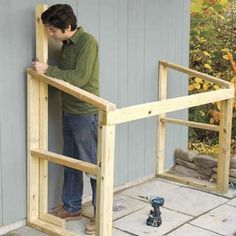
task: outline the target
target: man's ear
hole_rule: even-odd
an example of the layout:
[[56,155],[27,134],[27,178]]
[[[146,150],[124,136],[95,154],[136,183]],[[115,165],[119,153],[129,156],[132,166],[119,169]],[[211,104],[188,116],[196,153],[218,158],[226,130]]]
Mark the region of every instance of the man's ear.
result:
[[71,31],[71,25],[70,25],[65,29],[69,32]]

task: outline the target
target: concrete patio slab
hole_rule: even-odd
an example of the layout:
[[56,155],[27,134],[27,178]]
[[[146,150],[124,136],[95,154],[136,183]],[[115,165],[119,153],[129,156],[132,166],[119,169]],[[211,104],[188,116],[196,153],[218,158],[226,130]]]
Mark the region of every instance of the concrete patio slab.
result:
[[232,200],[231,200],[228,202],[226,203],[229,205],[236,207],[236,198]]
[[134,198],[141,199],[137,196],[143,195],[141,196],[164,196],[169,192],[172,190],[176,190],[176,189],[180,188],[180,186],[173,183],[174,184],[171,183],[156,179],[149,181],[130,188],[120,192],[120,194],[128,196]]
[[[232,199],[228,196],[224,195],[218,195],[198,190],[176,183],[164,180],[152,179],[152,180],[119,192],[114,195],[114,206],[120,211],[113,211],[113,236],[127,236],[131,235],[144,236],[156,236],[160,235],[177,236],[215,236],[219,235],[232,236],[236,236],[236,198]],[[146,220],[152,208],[150,203],[138,197],[139,195],[146,196],[160,196],[165,198],[164,206],[161,209],[162,225],[156,228],[146,225]],[[93,208],[90,202],[84,204],[82,212],[84,215],[81,220],[71,221],[67,221],[66,229],[77,232],[81,236],[85,236],[84,231],[85,225],[93,214]],[[47,235],[27,226],[14,230],[4,235],[6,236],[47,236]],[[235,195],[236,190],[232,191]]]
[[236,207],[234,207],[226,204],[217,208],[216,208],[192,221],[191,220],[191,224],[207,229],[220,234],[229,236],[232,235],[236,235]]
[[116,229],[113,228],[113,231],[112,236],[132,236],[130,234],[120,230]]
[[165,202],[164,207],[193,216],[197,216],[214,208],[228,201],[229,200],[219,196],[218,196],[200,191],[186,187],[179,187],[181,188],[174,189],[165,194]]
[[[89,222],[89,219],[84,217],[82,217],[82,219],[78,221],[68,221],[66,227],[67,229],[75,232],[78,233],[79,236],[86,236],[88,235],[84,233],[85,225],[86,224]],[[117,229],[113,228],[113,230],[112,235],[115,236],[129,236],[131,235],[127,233]]]
[[189,236],[191,231],[191,236],[219,236],[219,234],[212,232],[211,231],[200,228],[199,227],[188,224],[186,224],[168,234],[166,235],[171,236]]
[[177,212],[166,209],[162,209],[162,223],[160,227],[155,227],[147,226],[146,223],[146,219],[147,219],[150,212],[151,207],[147,207],[145,208],[140,210],[127,216],[120,219],[114,222],[113,223],[113,227],[135,235],[141,236],[145,235],[146,236],[154,236],[163,235],[174,229],[180,225],[192,219],[190,218],[192,217]]
[[45,234],[37,230],[27,226],[23,226],[25,227],[22,227],[18,229],[12,231],[8,233],[3,235],[4,236],[47,236],[47,234]]
[[[113,210],[113,220],[115,220],[127,215],[151,204],[147,203],[133,199],[123,195],[119,194],[115,194],[113,204],[114,204],[113,209],[117,209],[115,210]],[[91,217],[93,214],[93,208],[90,203],[89,205],[83,207],[82,214],[87,217],[91,218]]]
[[66,226],[67,229],[71,231],[73,231],[77,233],[82,236],[86,234],[84,233],[85,227],[85,226],[88,222],[89,224],[90,219],[85,217],[83,217],[79,220],[69,221],[67,221]]
[[236,197],[236,188],[234,187],[229,187],[229,188],[228,192],[223,194],[218,194],[220,195],[231,199],[235,197]]

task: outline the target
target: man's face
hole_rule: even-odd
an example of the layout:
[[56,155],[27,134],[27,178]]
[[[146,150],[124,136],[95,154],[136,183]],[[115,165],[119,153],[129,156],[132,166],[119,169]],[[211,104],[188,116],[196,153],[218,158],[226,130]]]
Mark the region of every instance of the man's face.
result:
[[62,30],[58,28],[54,27],[50,25],[45,25],[46,28],[48,33],[54,40],[62,42],[60,41],[63,41],[69,39],[70,37],[68,33],[70,30],[69,28],[64,30],[66,31],[64,32],[62,32]]

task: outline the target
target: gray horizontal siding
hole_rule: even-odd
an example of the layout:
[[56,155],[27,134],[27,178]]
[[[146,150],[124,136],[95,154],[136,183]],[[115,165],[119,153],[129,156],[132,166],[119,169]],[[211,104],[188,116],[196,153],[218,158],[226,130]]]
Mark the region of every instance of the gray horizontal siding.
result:
[[[35,13],[35,6],[41,2],[34,0],[30,1],[24,0],[19,1],[9,0],[0,0],[0,28],[1,32],[0,43],[0,60],[1,74],[0,97],[0,107],[1,111],[0,118],[0,156],[1,160],[0,165],[0,181],[0,221],[1,225],[8,225],[26,217],[26,77],[25,70],[31,63],[32,58],[35,58],[35,25],[34,21]],[[57,133],[54,128],[55,120],[49,125],[55,134]],[[77,1],[66,1],[71,4],[77,9]],[[45,4],[53,4],[61,1],[44,1]],[[49,143],[54,142],[52,138]]]
[[15,1],[6,1],[4,0],[0,2],[0,29],[1,31],[0,46],[1,83],[0,97],[1,115],[1,149],[1,208],[2,224],[4,225],[14,222],[23,217],[26,213],[26,129],[26,105],[25,101],[26,97],[25,69],[27,64],[27,28],[21,25],[25,25],[27,12],[26,1],[22,1],[21,4],[15,4]]
[[[115,103],[119,108],[131,105],[154,101],[157,99],[157,93],[158,89],[157,85],[158,61],[161,59],[169,60],[184,65],[188,65],[189,1],[184,0],[170,1],[162,0],[158,1],[154,0],[104,0],[94,3],[94,0],[80,0],[78,7],[78,15],[79,22],[84,28],[98,37],[100,49],[100,67],[101,95],[105,98]],[[115,167],[116,175],[116,180],[115,184],[119,185],[132,180],[154,173],[155,167],[156,145],[156,118],[151,118],[117,126]],[[176,147],[186,147],[187,141],[187,129],[176,126],[172,126],[168,128],[166,144],[166,168],[169,168],[173,162],[173,152]],[[170,73],[170,79],[168,89],[168,97],[184,96],[187,92],[187,80],[184,80],[183,76],[177,73]],[[183,111],[170,114],[173,117],[187,117],[187,111]],[[87,10],[90,14],[80,13],[81,10]]]
[[[158,60],[165,59],[184,65],[188,64],[189,3],[185,0],[83,0],[68,0],[78,14],[78,22],[88,31],[95,35],[99,42],[100,50],[100,70],[101,96],[115,103],[120,107],[157,100],[157,74]],[[38,0],[26,1],[0,0],[0,55],[1,74],[0,97],[0,210],[0,224],[4,225],[12,223],[25,218],[26,214],[26,83],[25,68],[31,64],[31,59],[35,57],[35,41],[34,10]],[[151,118],[117,126],[115,167],[115,184],[119,185],[127,182],[153,173],[155,168],[156,144],[156,118]],[[61,152],[62,147],[61,126],[61,107],[59,91],[49,87],[49,149],[56,152]],[[174,148],[187,145],[187,130],[180,127],[174,126],[168,129],[167,148],[167,167],[171,165]],[[51,206],[60,200],[60,196],[62,180],[62,168],[55,165],[50,165],[49,192],[49,205]],[[171,73],[170,84],[168,88],[168,96],[173,97],[186,94],[187,82],[179,74]],[[49,60],[50,64],[56,62],[56,48],[51,47]],[[186,117],[186,111],[170,114],[175,117]],[[52,4],[65,1],[48,1],[44,4]]]

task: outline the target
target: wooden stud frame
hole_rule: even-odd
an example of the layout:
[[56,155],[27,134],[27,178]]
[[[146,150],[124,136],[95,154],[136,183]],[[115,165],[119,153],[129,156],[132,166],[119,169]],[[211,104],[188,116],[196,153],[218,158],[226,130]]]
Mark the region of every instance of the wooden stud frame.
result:
[[[96,235],[101,236],[112,236],[112,230],[113,179],[114,175],[115,125],[126,122],[158,115],[157,150],[157,161],[156,176],[180,182],[192,186],[213,191],[217,191],[223,193],[228,191],[230,144],[232,113],[232,106],[234,95],[234,86],[227,82],[187,68],[165,61],[160,61],[159,74],[159,101],[116,109],[115,104],[89,93],[66,82],[37,73],[31,69],[27,69],[27,76],[28,130],[28,172],[27,215],[27,224],[51,235],[70,236],[78,235],[74,232],[70,231],[65,228],[65,221],[48,213],[48,161],[61,165],[84,171],[97,176],[97,192],[96,231]],[[99,111],[98,150],[97,165],[92,164],[54,153],[48,151],[48,84],[97,107]],[[205,185],[200,181],[176,176],[165,173],[165,168],[164,164],[165,156],[165,128],[168,123],[171,123],[204,129],[213,130],[219,132],[220,140],[220,148],[218,160],[218,167],[217,184],[213,186],[213,184]],[[219,90],[192,95],[169,99],[166,98],[168,69],[173,69],[186,74],[199,77],[210,82],[215,83],[223,87]],[[166,118],[166,113],[205,104],[218,101],[221,101],[221,111],[220,126],[203,124],[175,119]],[[40,18],[41,13],[47,9],[47,5],[38,5],[36,8],[36,56],[39,61],[46,62],[48,54],[48,39],[44,28]]]
[[[188,75],[198,77],[212,83],[217,84],[223,88],[215,91],[207,92],[169,100],[176,100],[175,108],[178,110],[183,108],[190,107],[206,104],[212,102],[220,101],[221,106],[220,126],[188,121],[163,117],[163,113],[159,115],[158,123],[157,150],[157,162],[159,167],[156,173],[159,178],[167,179],[209,191],[224,193],[228,192],[229,174],[230,150],[232,121],[232,115],[234,92],[234,88],[233,84],[205,74],[165,61],[161,61],[159,73],[160,77],[159,88],[159,99],[166,103],[168,100],[164,101],[166,96],[167,87],[166,84],[168,68],[184,73]],[[217,172],[217,180],[216,184],[210,183],[205,184],[201,181],[185,177],[181,177],[165,172],[163,168],[164,164],[165,137],[164,126],[169,123],[183,125],[191,127],[219,132],[219,148]],[[190,103],[190,98],[192,98]]]

